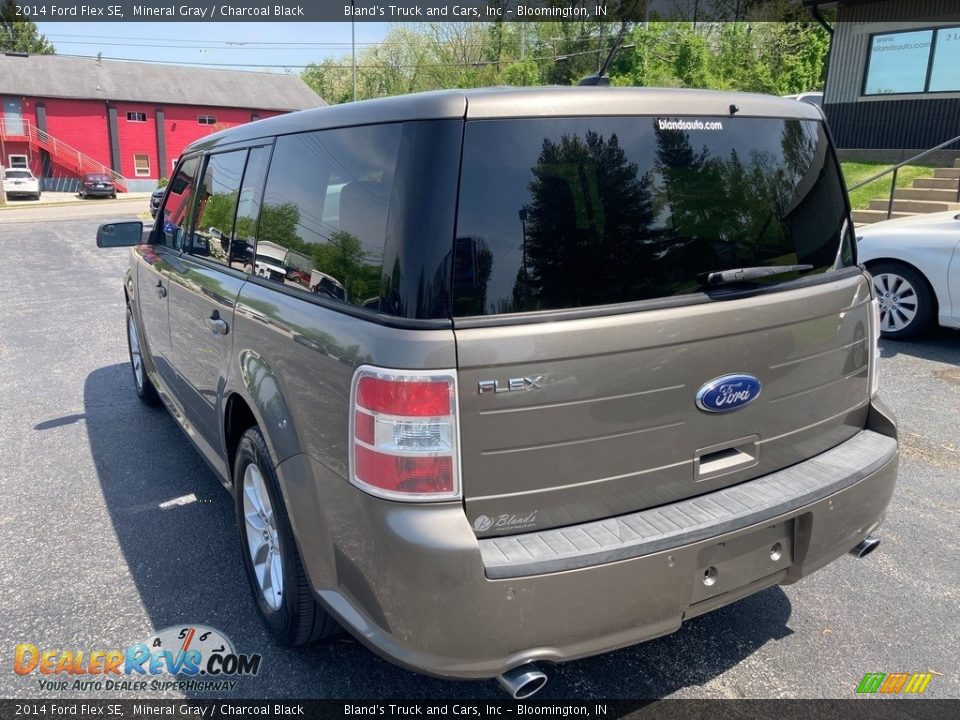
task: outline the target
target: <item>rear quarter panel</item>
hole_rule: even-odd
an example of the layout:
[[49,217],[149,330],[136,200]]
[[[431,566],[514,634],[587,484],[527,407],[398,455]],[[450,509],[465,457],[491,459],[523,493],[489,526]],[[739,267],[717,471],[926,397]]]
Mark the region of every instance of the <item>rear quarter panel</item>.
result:
[[349,315],[270,289],[268,281],[245,283],[238,299],[234,321],[235,343],[231,369],[224,397],[238,391],[262,416],[271,451],[277,464],[297,453],[308,453],[347,479],[347,444],[350,386],[354,370],[362,363],[404,369],[454,368],[456,364],[453,330],[413,330],[388,327]]

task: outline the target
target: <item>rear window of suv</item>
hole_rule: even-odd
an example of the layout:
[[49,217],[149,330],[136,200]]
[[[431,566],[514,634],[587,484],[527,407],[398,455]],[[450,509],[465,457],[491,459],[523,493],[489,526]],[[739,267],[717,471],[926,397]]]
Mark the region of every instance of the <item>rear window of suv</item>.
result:
[[809,265],[813,268],[764,278],[757,283],[779,283],[854,263],[846,203],[839,170],[821,122],[791,119],[611,117],[485,120],[468,121],[465,130],[453,272],[453,315],[466,316],[574,308],[647,300],[703,292],[698,277],[719,270],[770,265]]

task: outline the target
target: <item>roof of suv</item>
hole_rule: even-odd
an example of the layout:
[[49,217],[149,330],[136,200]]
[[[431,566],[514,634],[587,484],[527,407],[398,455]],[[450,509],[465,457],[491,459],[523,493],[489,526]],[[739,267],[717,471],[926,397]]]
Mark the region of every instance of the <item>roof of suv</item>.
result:
[[210,135],[192,144],[187,150],[209,149],[218,145],[298,132],[376,123],[453,118],[502,118],[517,117],[650,115],[657,116],[730,116],[731,105],[737,105],[738,116],[791,118],[819,120],[823,117],[816,107],[769,95],[706,90],[575,86],[553,86],[529,88],[499,87],[462,90],[443,90],[349,103],[302,111],[258,121]]

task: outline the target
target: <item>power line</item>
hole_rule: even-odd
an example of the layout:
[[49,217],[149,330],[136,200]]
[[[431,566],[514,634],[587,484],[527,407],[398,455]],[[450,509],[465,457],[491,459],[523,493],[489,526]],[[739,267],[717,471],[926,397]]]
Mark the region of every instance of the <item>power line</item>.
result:
[[[69,57],[83,59],[103,60],[189,66],[212,67],[240,67],[263,68],[304,69],[313,66],[329,69],[351,69],[350,64],[323,65],[322,61],[305,64],[282,64],[211,62],[152,60],[118,57],[99,56],[57,53],[62,57]],[[375,70],[382,69],[413,69],[463,67],[481,67],[495,65],[507,65],[513,60],[487,60],[441,63],[358,64],[357,69]],[[610,50],[610,47],[576,52],[560,53],[550,56],[542,56],[526,58],[531,61],[564,61],[571,57],[591,55]]]
[[[107,44],[111,41],[133,41],[156,42],[185,43],[199,43],[204,46],[221,45],[225,47],[244,46],[249,46],[253,49],[270,49],[274,46],[281,47],[301,46],[313,48],[318,47],[350,48],[352,44],[348,41],[319,41],[315,42],[307,41],[237,41],[215,40],[192,40],[188,39],[176,40],[159,37],[132,37],[128,36],[118,37],[63,34],[44,34],[47,39],[52,40],[68,38],[79,38],[84,41],[97,40]],[[410,44],[404,41],[357,41],[356,46],[405,46]],[[434,39],[431,43],[442,45],[463,45],[463,40],[446,40]],[[64,39],[63,44],[87,44],[83,42]],[[121,45],[130,45],[130,42],[120,42]],[[170,47],[180,47],[180,45],[164,45]]]
[[[143,41],[137,42],[113,42],[111,37],[111,42],[82,40],[83,41],[52,41],[64,45],[89,45],[111,47],[147,47],[177,49],[243,50],[248,51],[276,50],[280,49],[289,50],[316,50],[319,46],[308,44],[259,44],[255,46],[250,46],[246,43],[236,43],[214,46],[209,42],[199,41],[179,41],[182,42],[195,42],[191,45],[163,43],[159,44],[151,44]],[[349,43],[324,45],[321,49],[331,50],[336,49],[350,49]],[[370,46],[379,46],[380,44],[371,43]]]

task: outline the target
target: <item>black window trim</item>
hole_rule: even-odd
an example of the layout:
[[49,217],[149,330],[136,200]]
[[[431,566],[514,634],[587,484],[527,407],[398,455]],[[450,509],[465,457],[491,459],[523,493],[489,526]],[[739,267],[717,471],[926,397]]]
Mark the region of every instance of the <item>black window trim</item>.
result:
[[[423,319],[399,317],[330,299],[299,289],[292,288],[201,257],[190,255],[192,260],[259,286],[326,309],[384,327],[415,330],[451,330],[514,325],[524,325],[626,314],[668,308],[688,306],[748,297],[829,283],[861,275],[866,271],[857,263],[855,241],[853,245],[854,262],[851,266],[770,286],[712,295],[701,293],[616,304],[529,312],[455,317]],[[245,148],[249,151],[257,147],[270,147],[266,176],[260,190],[260,211],[271,167],[277,138],[323,130],[388,124],[376,121],[341,125],[330,128],[307,129],[219,143],[209,149],[186,149],[177,162],[171,177],[175,176],[183,163],[194,157],[200,157],[205,173],[207,156]],[[162,212],[167,198],[165,194],[151,234],[151,243],[156,245],[155,234],[162,224]],[[469,119],[462,119],[460,159],[456,194],[459,202],[463,146],[462,134]],[[829,139],[830,152],[839,167],[839,161],[831,132],[824,120],[820,119]],[[179,257],[184,251],[158,244],[160,248]],[[844,202],[848,219],[851,212],[848,195],[844,191]],[[804,119],[787,115],[773,119]],[[258,241],[260,215],[258,215],[256,237]]]
[[[146,112],[138,111],[127,111],[126,116],[127,122],[146,123],[148,119],[148,116]],[[131,118],[131,116],[141,116],[144,118],[142,120],[137,117]]]
[[[942,96],[960,93],[960,88],[952,90],[929,90],[940,31],[955,31],[960,33],[960,25],[951,25],[949,26],[932,26],[912,28],[905,30],[870,33],[867,38],[866,59],[860,90],[860,98],[871,98],[907,97],[919,95],[925,95]],[[875,38],[886,35],[891,35],[926,31],[932,31],[931,44],[928,56],[923,90],[892,93],[866,93],[871,62],[873,43]]]

